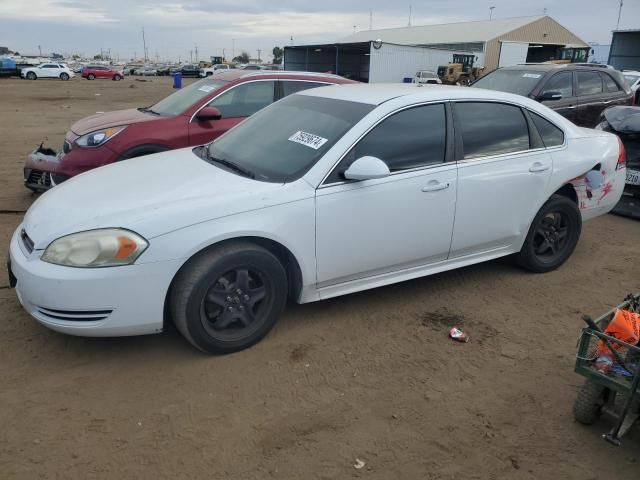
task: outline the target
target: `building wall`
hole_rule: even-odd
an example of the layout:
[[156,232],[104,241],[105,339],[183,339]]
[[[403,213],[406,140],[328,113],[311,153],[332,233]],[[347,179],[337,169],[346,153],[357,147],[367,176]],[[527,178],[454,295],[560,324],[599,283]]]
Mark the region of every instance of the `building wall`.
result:
[[609,64],[620,70],[624,69],[635,70],[640,70],[640,30],[635,31],[621,31],[613,32],[612,42],[609,57]]
[[544,44],[570,45],[588,47],[588,44],[548,16],[543,18],[500,36],[487,42],[485,50],[485,73],[498,67],[500,53],[501,41],[514,41]]

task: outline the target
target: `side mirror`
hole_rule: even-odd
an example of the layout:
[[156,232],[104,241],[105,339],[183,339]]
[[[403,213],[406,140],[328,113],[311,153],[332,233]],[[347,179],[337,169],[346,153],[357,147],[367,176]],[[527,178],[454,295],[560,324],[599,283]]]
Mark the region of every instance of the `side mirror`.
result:
[[542,101],[551,100],[557,100],[562,99],[562,93],[558,91],[546,91],[538,97],[538,100]]
[[201,109],[198,113],[195,118],[199,121],[203,121],[218,120],[222,118],[222,114],[218,108],[208,106]]
[[378,158],[370,156],[364,156],[354,161],[347,169],[344,173],[344,178],[351,180],[365,180],[383,178],[390,175],[390,171],[387,165],[383,161]]

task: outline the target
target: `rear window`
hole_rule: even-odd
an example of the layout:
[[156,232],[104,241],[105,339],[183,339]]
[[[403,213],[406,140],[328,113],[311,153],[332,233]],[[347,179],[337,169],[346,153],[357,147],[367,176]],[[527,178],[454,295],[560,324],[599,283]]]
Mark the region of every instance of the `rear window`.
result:
[[545,72],[530,70],[495,70],[473,83],[472,87],[482,88],[492,90],[507,92],[526,96],[529,95],[542,78]]
[[529,112],[535,126],[542,139],[546,148],[563,145],[564,141],[564,136],[563,131],[547,120],[540,116],[532,112]]
[[175,116],[180,114],[190,107],[228,82],[221,80],[215,80],[211,78],[205,78],[177,91],[150,107],[153,112],[165,116]]
[[620,87],[618,85],[611,76],[605,73],[601,73],[600,75],[602,76],[607,93],[608,92],[616,92],[620,91]]

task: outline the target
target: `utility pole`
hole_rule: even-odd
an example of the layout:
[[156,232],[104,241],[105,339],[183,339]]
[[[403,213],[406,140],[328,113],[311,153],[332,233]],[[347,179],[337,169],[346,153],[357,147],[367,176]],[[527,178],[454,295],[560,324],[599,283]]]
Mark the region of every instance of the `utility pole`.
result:
[[356,29],[357,25],[353,25],[353,33],[355,34],[356,33]]
[[260,63],[261,59],[261,49],[257,49],[258,56],[258,60]]
[[497,7],[493,6],[490,6],[489,9],[490,11],[490,15],[489,20],[493,20],[492,19],[493,10]]
[[619,29],[621,14],[622,9],[623,5],[623,0],[620,0],[619,3],[619,9],[617,22],[616,26],[616,30],[618,30]]
[[195,62],[198,63],[198,48],[196,44],[195,47]]
[[39,52],[39,56],[42,57],[42,52],[41,45],[38,45]]
[[409,5],[409,13],[408,26],[411,27],[412,8],[412,5]]
[[189,51],[190,55],[190,63],[193,63],[193,51],[191,50]]
[[370,11],[369,20],[369,30],[372,30],[372,11]]
[[233,59],[234,57],[235,59],[235,40],[236,39],[232,38],[232,61]]
[[143,44],[144,52],[144,59],[145,63],[146,63],[148,59],[147,56],[147,51],[145,35],[144,26],[142,29]]
[[291,47],[292,45],[293,47],[294,41],[294,40],[293,36],[290,36]]

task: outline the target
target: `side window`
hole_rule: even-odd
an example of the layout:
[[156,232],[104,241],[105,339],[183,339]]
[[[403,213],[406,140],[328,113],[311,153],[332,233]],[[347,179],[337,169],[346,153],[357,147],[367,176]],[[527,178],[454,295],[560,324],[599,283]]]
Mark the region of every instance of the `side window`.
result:
[[603,89],[602,80],[598,72],[576,72],[577,76],[577,82],[578,96],[587,95],[598,94],[602,93]]
[[554,75],[549,79],[545,85],[541,94],[548,93],[546,92],[556,91],[561,93],[563,98],[572,97],[573,95],[573,76],[571,72],[563,72]]
[[294,93],[308,89],[325,86],[328,84],[316,82],[299,81],[291,80],[289,81],[281,81],[282,87],[282,94],[283,98]]
[[365,156],[374,156],[384,161],[392,172],[434,164],[443,163],[445,159],[446,133],[446,121],[445,108],[443,104],[435,104],[410,108],[394,114],[381,122],[362,138],[343,159],[340,164],[330,175],[326,183],[344,181],[342,174],[356,159]]
[[604,81],[604,83],[607,92],[616,92],[620,91],[620,88],[616,82],[609,74],[605,73],[600,73]]
[[221,112],[223,118],[244,117],[249,116],[272,103],[274,98],[274,81],[256,81],[246,83],[239,85],[224,93],[209,104],[210,106],[217,107]]
[[520,108],[516,106],[497,103],[469,102],[455,103],[455,112],[456,124],[461,133],[463,143],[464,159],[472,159],[480,157],[523,151],[530,149],[528,125]]
[[57,68],[57,66],[55,65],[50,64],[46,64],[45,66],[44,64],[42,68]]
[[562,145],[564,142],[564,136],[563,131],[547,120],[533,112],[529,111],[529,114],[544,143],[545,147],[550,147]]

